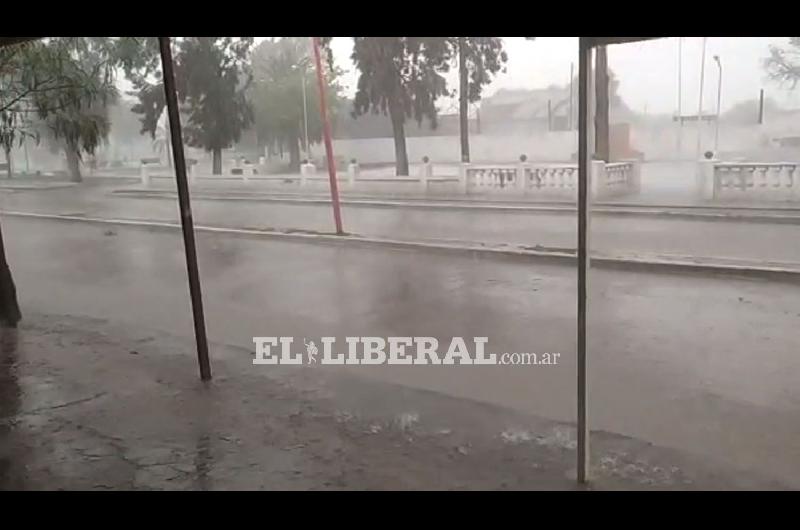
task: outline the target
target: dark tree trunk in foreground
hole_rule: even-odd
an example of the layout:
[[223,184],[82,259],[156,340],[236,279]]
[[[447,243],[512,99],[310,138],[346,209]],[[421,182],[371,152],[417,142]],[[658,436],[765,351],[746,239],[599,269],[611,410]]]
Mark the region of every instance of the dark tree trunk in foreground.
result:
[[595,124],[596,158],[608,162],[610,161],[609,122],[609,81],[607,65],[607,55],[605,46],[599,46],[596,50],[596,73],[595,77],[596,87],[596,109]]
[[17,300],[16,289],[9,266],[6,259],[4,244],[2,236],[2,230],[0,227],[0,326],[7,327],[16,327],[21,317],[21,315]]
[[80,169],[80,158],[76,147],[74,147],[68,144],[65,148],[68,170],[70,174],[70,180],[73,182],[82,182],[82,177]]
[[222,153],[220,148],[212,149],[212,175],[222,175]]
[[397,104],[390,103],[390,116],[392,124],[395,149],[396,167],[396,174],[399,176],[409,176],[409,166],[404,128],[405,116],[402,109],[398,108]]
[[470,162],[468,119],[468,73],[465,61],[465,37],[459,37],[458,42],[459,64],[459,77],[460,81],[459,94],[459,107],[460,129],[461,151],[461,162]]

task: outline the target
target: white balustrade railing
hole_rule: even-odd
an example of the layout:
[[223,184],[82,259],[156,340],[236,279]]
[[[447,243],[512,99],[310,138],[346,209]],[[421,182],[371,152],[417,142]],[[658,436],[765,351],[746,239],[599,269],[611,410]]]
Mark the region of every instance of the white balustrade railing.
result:
[[483,166],[469,164],[465,166],[466,188],[471,191],[480,192],[507,192],[518,188],[517,174],[518,176],[518,168],[513,167]]
[[593,186],[596,192],[597,196],[602,197],[624,195],[632,193],[637,193],[640,189],[640,166],[638,162],[632,161],[605,163],[599,172],[597,170],[593,176],[596,181],[593,181]]
[[563,191],[571,193],[577,191],[578,173],[578,169],[577,165],[566,165],[562,166],[552,166],[530,167],[526,168],[526,174],[525,189],[533,192],[551,190]]
[[[382,192],[447,193],[528,195],[533,196],[571,198],[576,197],[578,185],[578,166],[573,164],[549,165],[536,165],[529,163],[522,157],[517,165],[486,165],[466,163],[460,165],[458,175],[435,175],[434,163],[424,159],[416,177],[392,177],[363,176],[356,160],[351,160],[346,169],[338,171],[338,180],[345,189]],[[591,196],[601,198],[639,192],[640,165],[638,161],[607,163],[600,161],[591,161]],[[241,180],[245,183],[251,182],[286,187],[314,188],[328,186],[327,172],[318,172],[313,164],[307,163],[302,165],[300,175],[259,175],[254,167],[235,171],[221,176],[192,175],[192,182],[204,181]],[[142,163],[142,183],[148,185],[153,177],[148,164]]]
[[[547,196],[573,196],[577,194],[578,180],[578,165],[558,165],[536,166],[524,162],[514,167],[465,164],[462,171],[466,193],[510,193]],[[592,196],[602,198],[638,193],[640,186],[640,162],[634,161],[607,163],[600,161],[592,161],[590,167]]]
[[700,163],[698,172],[697,191],[700,198],[708,200],[752,199],[774,201],[783,201],[800,200],[800,163],[792,162],[763,163],[753,162],[722,162],[715,160],[708,160]]

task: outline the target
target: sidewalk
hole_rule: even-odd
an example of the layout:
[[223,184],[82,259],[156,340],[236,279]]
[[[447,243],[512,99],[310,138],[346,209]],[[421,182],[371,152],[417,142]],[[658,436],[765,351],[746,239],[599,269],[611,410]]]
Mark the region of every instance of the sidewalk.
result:
[[[27,314],[19,330],[0,333],[0,489],[53,490],[66,489],[167,490],[277,489],[281,490],[486,489],[574,489],[575,433],[571,426],[464,399],[373,381],[320,368],[255,367],[247,350],[212,344],[214,379],[207,385],[199,381],[192,342],[162,333],[82,317]],[[785,489],[785,485],[750,474],[715,468],[702,459],[622,436],[597,431],[593,436],[594,473],[589,489],[610,490]]]

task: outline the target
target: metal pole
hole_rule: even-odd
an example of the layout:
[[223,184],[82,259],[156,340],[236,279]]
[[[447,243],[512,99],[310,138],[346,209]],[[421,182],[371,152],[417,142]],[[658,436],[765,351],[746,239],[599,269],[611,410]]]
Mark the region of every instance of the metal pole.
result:
[[316,69],[319,88],[320,104],[320,111],[322,115],[324,140],[326,152],[334,217],[337,234],[342,235],[343,234],[338,187],[329,120],[328,118],[325,99],[325,85],[321,63],[319,37],[312,37]]
[[715,139],[714,148],[715,158],[718,158],[719,125],[721,102],[722,74],[722,67],[720,59],[718,55],[715,55],[714,58],[719,68],[718,90],[717,107],[716,118]]
[[702,120],[703,97],[704,79],[704,71],[707,39],[707,38],[703,36],[701,59],[700,81],[699,94],[699,101],[697,121],[698,124],[697,129],[697,137],[696,158],[699,159],[701,155]]
[[165,93],[176,178],[188,276],[193,315],[199,367],[202,381],[206,381],[212,378],[210,365],[199,275],[188,186],[180,120],[169,37],[158,37],[159,41]]
[[586,350],[588,274],[589,264],[589,243],[588,239],[590,223],[589,198],[590,175],[589,173],[590,131],[593,126],[589,100],[592,94],[590,89],[592,49],[584,36],[579,39],[578,122],[578,237],[577,328],[577,481],[584,485],[589,479],[590,455],[590,434],[588,423],[587,352]]
[[764,90],[762,89],[760,90],[759,103],[759,109],[758,124],[760,125],[764,123]]

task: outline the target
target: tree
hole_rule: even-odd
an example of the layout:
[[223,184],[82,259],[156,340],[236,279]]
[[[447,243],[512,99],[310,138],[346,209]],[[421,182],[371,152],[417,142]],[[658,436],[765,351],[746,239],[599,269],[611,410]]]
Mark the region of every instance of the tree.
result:
[[[69,37],[50,40],[43,44],[61,53],[49,66],[55,70],[49,74],[67,81],[56,89],[34,91],[30,96],[30,103],[43,126],[51,143],[64,150],[71,179],[77,182],[81,181],[80,164],[84,153],[92,155],[107,136],[110,129],[107,107],[116,100],[115,74],[116,60],[111,40],[107,38],[88,38]],[[36,68],[37,64],[29,64],[28,68]]]
[[[323,123],[319,105],[318,89],[312,61],[309,37],[287,37],[276,40],[265,40],[254,49],[252,56],[253,81],[249,94],[254,110],[254,121],[260,145],[266,145],[269,149],[288,150],[290,157],[290,170],[299,171],[300,155],[300,145],[305,143],[304,102],[305,97],[308,143],[319,143],[322,139]],[[329,62],[326,92],[327,100],[334,103],[331,107],[331,120],[335,120],[340,88],[336,81],[339,71]]]
[[[188,145],[202,148],[213,154],[213,174],[222,174],[222,150],[229,147],[240,139],[242,131],[252,122],[252,111],[245,95],[251,79],[248,54],[253,42],[253,37],[189,37],[174,41],[176,48],[174,57],[176,85],[179,100],[189,119],[183,128],[184,139]],[[155,38],[126,38],[119,42],[117,48],[121,63],[133,85],[139,101],[132,110],[141,115],[142,133],[148,133],[155,138],[159,118],[165,106],[163,83],[158,60],[158,48]]]
[[16,289],[10,269],[6,257],[4,244],[2,236],[2,231],[0,228],[0,326],[9,327],[16,327],[21,318],[21,314],[18,303]]
[[21,145],[29,137],[35,139],[38,143],[38,137],[32,129],[32,124],[29,118],[30,109],[27,103],[32,93],[50,86],[53,80],[49,78],[44,79],[38,76],[32,78],[30,74],[35,70],[27,65],[35,62],[38,67],[42,65],[36,52],[41,48],[34,43],[24,43],[0,48],[0,141],[5,157],[7,165],[7,178],[13,178],[13,166],[11,152],[15,144]]
[[70,115],[79,114],[82,107],[91,104],[107,93],[109,87],[113,88],[113,61],[109,61],[107,40],[100,38],[54,38],[0,48],[0,142],[10,163],[10,152],[15,142],[21,144],[27,139],[39,140],[37,120],[50,119],[60,114]]
[[596,103],[595,116],[595,158],[609,162],[610,154],[609,125],[609,109],[610,103],[609,92],[610,86],[606,46],[597,46],[596,51],[595,92]]
[[452,54],[458,56],[459,80],[459,106],[461,153],[462,162],[469,162],[468,104],[480,101],[483,86],[491,82],[493,76],[502,69],[507,61],[507,54],[503,48],[503,41],[501,37],[450,37],[449,42],[453,50]]
[[796,87],[799,79],[800,81],[800,37],[790,37],[788,47],[781,47],[772,45],[769,49],[770,55],[764,61],[764,65],[770,78],[781,83],[790,83],[792,88]]
[[[74,38],[59,38],[24,43],[0,48],[0,140],[10,165],[10,150],[14,143],[31,137],[38,140],[36,119],[47,119],[50,115],[76,108],[83,101],[91,101],[103,89],[95,83],[97,70],[92,70],[88,76],[77,60],[85,44]],[[14,282],[7,259],[0,229],[0,325],[15,327],[21,318]],[[102,44],[97,39],[90,44]]]
[[70,174],[70,179],[74,182],[82,182],[81,167],[84,153],[93,155],[102,142],[107,138],[110,130],[110,124],[107,105],[116,97],[116,89],[112,86],[108,86],[108,92],[102,101],[85,102],[57,113],[52,113],[42,120],[47,132],[47,139],[56,146],[64,150],[68,169]]
[[437,115],[435,104],[437,98],[448,94],[445,78],[440,74],[448,71],[451,58],[451,49],[445,37],[353,37],[354,43],[352,59],[359,72],[359,77],[354,102],[353,115],[357,117],[368,112],[388,114],[392,123],[397,175],[409,175],[409,168],[404,126],[406,119],[413,117],[419,124],[426,117],[435,128]]

